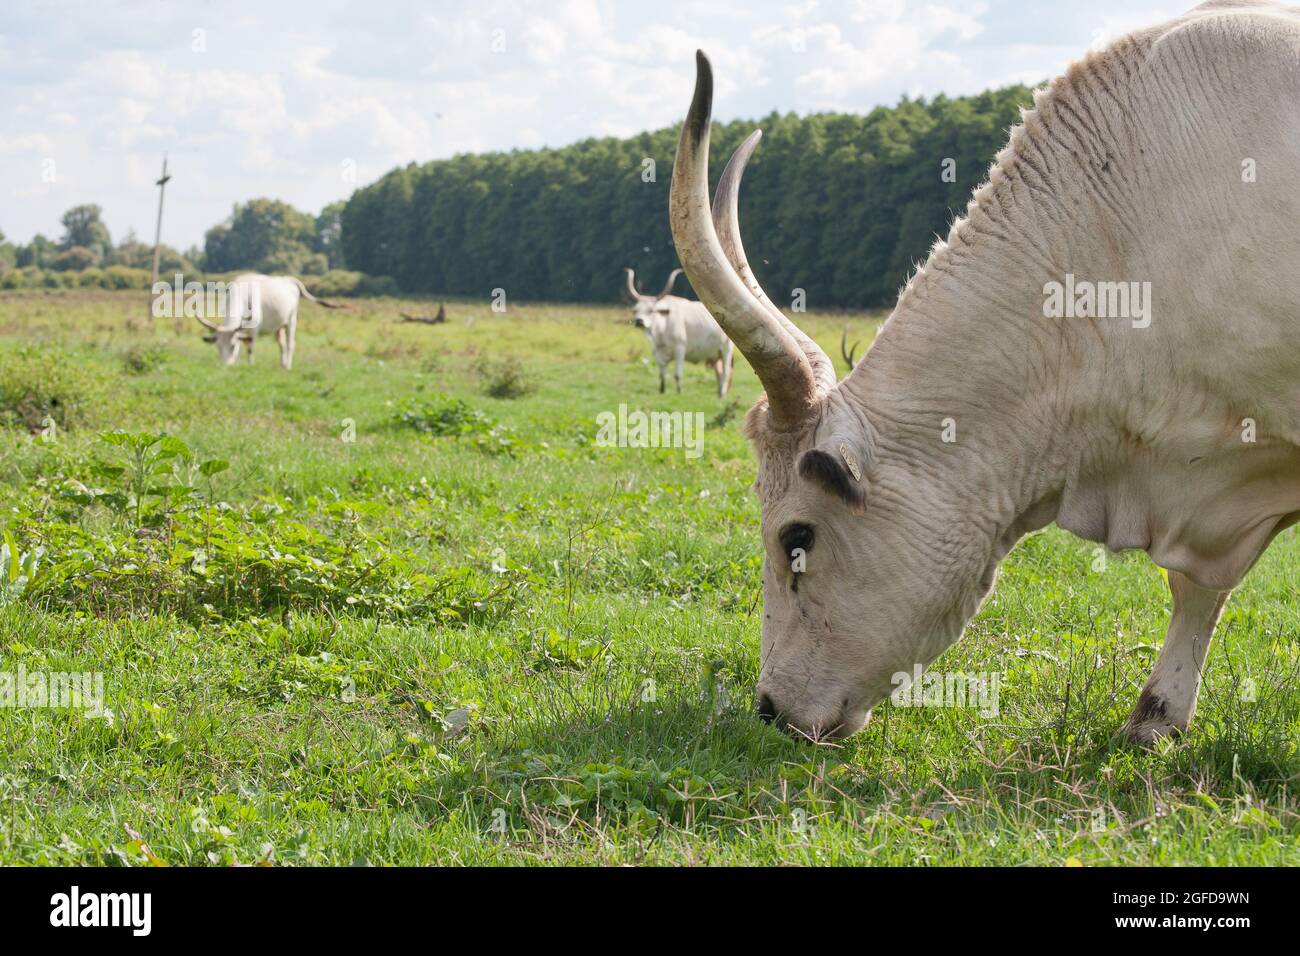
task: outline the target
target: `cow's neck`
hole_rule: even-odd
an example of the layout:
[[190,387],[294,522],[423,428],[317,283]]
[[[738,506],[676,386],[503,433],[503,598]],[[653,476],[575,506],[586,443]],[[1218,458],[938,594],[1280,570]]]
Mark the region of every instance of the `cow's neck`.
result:
[[[1226,589],[1236,585],[1271,537],[1300,514],[1300,449],[1285,441],[1246,446],[1242,440],[1242,413],[1228,397],[1232,383],[1209,389],[1199,374],[1177,374],[1168,355],[1189,354],[1122,318],[1070,320],[1043,317],[1044,284],[1062,276],[1034,266],[1007,269],[994,246],[955,263],[940,257],[939,269],[909,287],[867,356],[842,387],[875,425],[882,456],[913,462],[921,472],[946,476],[943,492],[959,499],[959,511],[1001,556],[1024,534],[1053,522],[1113,550],[1143,549],[1163,566],[1183,571],[1205,586]],[[1125,275],[1113,262],[1086,265],[1086,255],[1075,250],[1075,275]]]
[[[1086,403],[1076,391],[1065,395],[1059,385],[1074,362],[1041,321],[1043,280],[1039,275],[1020,271],[1013,285],[996,288],[980,281],[972,269],[957,268],[921,277],[904,293],[899,305],[855,372],[841,387],[858,400],[877,429],[881,456],[897,456],[953,473],[952,493],[970,499],[963,512],[979,516],[981,532],[993,539],[1014,538],[1056,519],[1056,506],[1066,485],[1068,458],[1062,445],[1063,421],[1080,422]],[[1073,343],[1074,349],[1090,347],[1086,341]]]
[[[1142,157],[1159,152],[1145,124],[1124,125],[1123,115],[1109,110],[1084,111],[1109,123],[1107,135],[1076,137],[1071,98],[1095,92],[1094,65],[1076,69],[1039,100],[971,204],[970,213],[909,285],[871,350],[840,389],[877,424],[883,455],[897,454],[924,474],[951,478],[943,493],[960,496],[961,510],[1005,548],[1021,533],[1051,522],[1112,548],[1146,548],[1156,560],[1206,586],[1234,585],[1275,531],[1300,517],[1300,395],[1293,371],[1300,336],[1271,277],[1246,288],[1231,256],[1206,256],[1199,232],[1165,229],[1169,208],[1224,187],[1215,177],[1194,187],[1187,174],[1173,178],[1176,196],[1160,200],[1171,186],[1167,169]],[[1138,329],[1139,317],[1053,318],[1044,313],[1046,283],[1123,282],[1168,275],[1172,263],[1195,269],[1145,291],[1153,324]],[[1266,191],[1231,195],[1234,209],[1249,198],[1246,222],[1265,222],[1277,206]],[[1183,222],[1214,221],[1216,206],[1206,199],[1204,208],[1180,211]],[[1260,430],[1254,443],[1243,434],[1251,420]],[[1250,347],[1233,348],[1232,336],[1242,336]],[[1115,142],[1139,144],[1139,148],[1112,149]]]

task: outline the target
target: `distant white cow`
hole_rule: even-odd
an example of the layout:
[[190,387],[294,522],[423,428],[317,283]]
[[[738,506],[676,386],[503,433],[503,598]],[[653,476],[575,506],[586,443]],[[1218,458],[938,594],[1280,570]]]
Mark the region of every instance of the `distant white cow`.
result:
[[733,358],[733,344],[702,303],[669,294],[682,269],[674,270],[661,292],[655,297],[637,292],[633,269],[626,269],[628,291],[634,298],[634,324],[646,332],[659,367],[660,393],[665,392],[665,371],[669,361],[674,360],[676,389],[680,394],[684,361],[698,362],[709,365],[715,371],[719,398],[725,395],[731,383]]
[[326,308],[342,308],[338,305],[314,298],[297,277],[244,274],[227,283],[222,324],[215,325],[200,314],[196,318],[212,332],[204,340],[216,343],[222,362],[226,365],[235,365],[242,345],[247,345],[250,364],[253,359],[253,345],[256,334],[276,334],[280,350],[282,369],[291,369],[295,344],[298,310],[301,296]]

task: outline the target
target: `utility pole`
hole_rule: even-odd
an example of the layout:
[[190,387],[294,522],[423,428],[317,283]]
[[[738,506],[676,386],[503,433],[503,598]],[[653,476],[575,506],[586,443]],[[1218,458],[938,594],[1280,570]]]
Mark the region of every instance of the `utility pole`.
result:
[[167,172],[167,163],[166,156],[164,156],[161,178],[155,183],[160,189],[152,268],[150,302],[151,302],[150,315],[152,319],[152,291],[159,279],[161,225],[165,190],[165,185],[171,178]]

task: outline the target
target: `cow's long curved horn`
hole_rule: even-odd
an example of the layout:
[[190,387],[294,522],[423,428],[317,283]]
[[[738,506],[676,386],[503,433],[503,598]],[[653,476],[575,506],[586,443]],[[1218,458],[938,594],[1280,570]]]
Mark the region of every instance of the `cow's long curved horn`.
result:
[[636,289],[633,270],[630,268],[625,268],[628,293],[635,299],[647,298]]
[[663,289],[656,298],[660,299],[670,294],[678,276],[682,274],[683,270],[677,267],[670,275]]
[[762,136],[761,130],[755,130],[734,152],[719,181],[712,205],[713,222],[725,255],[742,281],[754,296],[791,336],[807,358],[819,391],[824,392],[836,387],[837,378],[832,361],[823,350],[774,304],[761,288],[747,260],[742,242],[738,218],[738,199],[740,184],[747,164]]
[[[218,295],[218,302],[222,304],[225,312],[221,326],[214,324],[203,316],[203,307],[195,311],[195,318],[209,331],[220,334],[233,332],[239,329],[243,323],[241,317],[245,315],[246,306],[256,302],[258,298],[258,290],[254,287],[250,293],[248,283],[236,280],[226,286],[225,295]],[[205,298],[203,305],[204,308],[209,300]]]
[[697,294],[754,369],[766,391],[771,415],[789,425],[801,423],[808,417],[818,398],[817,380],[809,360],[793,336],[752,293],[729,262],[713,224],[708,193],[708,153],[712,91],[712,68],[701,50],[697,54],[697,77],[692,103],[681,132],[670,191],[670,223],[680,262]]
[[201,314],[196,313],[195,318],[208,329],[215,333],[226,333],[238,330],[242,324],[238,314],[230,316],[227,321],[219,326],[214,324],[205,318]]

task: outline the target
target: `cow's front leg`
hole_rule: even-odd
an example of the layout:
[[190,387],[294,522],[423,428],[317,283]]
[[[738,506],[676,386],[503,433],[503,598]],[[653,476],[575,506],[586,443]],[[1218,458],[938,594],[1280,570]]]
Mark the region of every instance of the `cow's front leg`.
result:
[[659,391],[661,395],[666,391],[666,362],[661,360],[658,364],[659,370]]
[[684,349],[678,349],[675,355],[675,379],[676,391],[680,394],[682,390],[682,379],[684,367],[685,352]]
[[1230,592],[1204,589],[1194,584],[1183,574],[1169,570],[1168,581],[1173,597],[1173,611],[1166,638],[1152,673],[1124,730],[1131,741],[1143,745],[1151,745],[1157,737],[1174,736],[1188,729],[1194,712],[1204,664],[1214,630]]

